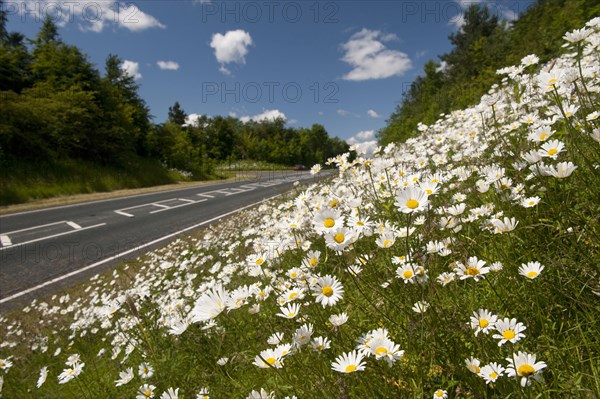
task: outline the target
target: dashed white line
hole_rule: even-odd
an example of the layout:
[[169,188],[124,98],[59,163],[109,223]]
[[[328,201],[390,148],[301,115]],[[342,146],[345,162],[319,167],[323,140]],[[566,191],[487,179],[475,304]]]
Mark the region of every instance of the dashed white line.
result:
[[215,198],[215,196],[209,194],[201,193],[196,195],[199,196],[210,198]]
[[175,237],[185,232],[196,229],[200,227],[257,205],[264,202],[280,196],[282,194],[279,194],[237,209],[220,215],[210,219],[186,228],[141,245],[140,246],[102,260],[100,261],[45,282],[30,288],[16,293],[6,298],[0,299],[0,304],[7,302],[50,285],[81,273],[116,259],[155,244],[170,238]]
[[125,217],[133,218],[134,216],[133,214],[127,213],[120,210],[115,210],[114,212],[120,215],[127,216]]
[[207,199],[200,199],[202,200],[195,201],[189,202],[191,203],[186,203],[179,205],[174,206],[163,209],[155,210],[148,213],[152,214],[157,213],[165,211],[179,208],[197,203],[201,203],[202,202],[207,201]]
[[69,231],[56,234],[35,239],[23,242],[17,243],[7,247],[2,247],[1,246],[0,251],[4,250],[8,248],[13,248],[19,246],[28,244],[53,238],[73,233],[98,227],[105,225],[106,225],[106,223],[102,223],[100,224],[95,225],[79,228],[81,229],[75,230],[71,230]]
[[190,203],[196,203],[196,201],[189,199],[182,198],[178,198],[179,201],[182,201]]
[[[151,203],[150,205],[154,206],[169,209],[167,208],[172,208],[170,207],[169,206],[158,203]],[[167,201],[169,201],[168,199]]]
[[12,244],[12,242],[9,236],[7,235],[0,235],[0,243],[1,243],[3,247],[11,246]]
[[76,230],[82,229],[82,227],[78,224],[74,222],[70,221],[65,222],[71,227]]
[[7,235],[21,232],[33,230],[37,229],[51,226],[61,224],[66,223],[66,221],[58,221],[60,222],[55,222],[42,225],[35,226],[18,230],[13,231],[5,233],[7,234]]

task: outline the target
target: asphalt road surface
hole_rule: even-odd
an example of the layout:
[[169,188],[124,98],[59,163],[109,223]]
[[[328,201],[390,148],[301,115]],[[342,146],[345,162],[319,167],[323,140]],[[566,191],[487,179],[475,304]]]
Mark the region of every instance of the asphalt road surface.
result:
[[291,188],[295,181],[311,182],[313,178],[308,172],[271,172],[268,176],[253,180],[174,190],[51,208],[1,216],[0,221],[0,311],[6,311],[28,303],[33,299],[54,293],[65,287],[73,285],[126,260],[131,259],[174,240],[178,236],[214,222],[261,201],[275,196]]

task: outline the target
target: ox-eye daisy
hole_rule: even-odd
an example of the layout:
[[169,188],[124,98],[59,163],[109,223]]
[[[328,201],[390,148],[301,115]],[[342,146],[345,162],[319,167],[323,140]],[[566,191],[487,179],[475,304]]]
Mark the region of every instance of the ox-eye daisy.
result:
[[319,278],[316,284],[313,289],[313,293],[316,297],[316,302],[321,303],[323,307],[336,305],[335,304],[343,297],[344,291],[342,284],[334,277],[330,275],[328,275]]
[[407,187],[400,192],[396,197],[396,202],[394,203],[399,209],[402,213],[406,213],[408,214],[418,212],[425,210],[427,206],[429,201],[427,192],[421,188],[415,187]]
[[534,279],[539,276],[539,275],[542,271],[545,268],[538,262],[530,262],[526,264],[522,264],[520,268],[519,269],[519,274],[520,274],[530,279]]
[[339,372],[344,373],[352,373],[358,371],[363,371],[365,367],[365,363],[361,361],[364,359],[364,355],[360,353],[355,350],[351,352],[342,354],[336,358],[335,362],[332,363],[332,369]]
[[510,377],[521,377],[520,383],[523,388],[531,383],[530,379],[541,380],[541,373],[543,369],[547,367],[546,362],[536,362],[536,355],[523,352],[519,352],[511,357],[505,358],[509,363],[505,373]]
[[499,334],[494,334],[492,338],[500,339],[498,346],[502,346],[504,343],[508,342],[515,343],[526,336],[522,333],[526,328],[523,323],[519,322],[515,319],[504,318],[503,320],[498,320],[494,325],[494,327]]

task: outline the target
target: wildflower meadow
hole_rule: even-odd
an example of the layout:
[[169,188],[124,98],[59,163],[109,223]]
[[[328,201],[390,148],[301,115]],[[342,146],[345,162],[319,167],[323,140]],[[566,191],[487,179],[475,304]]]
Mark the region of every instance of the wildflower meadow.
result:
[[[419,124],[419,137],[378,149],[373,156],[342,154],[328,161],[338,174],[268,202],[115,269],[65,293],[33,302],[21,310],[1,316],[0,393],[4,398],[281,398],[600,398],[600,17],[581,28],[565,35],[563,56],[541,66],[533,53],[516,65],[496,71],[502,78],[477,105],[447,114],[431,125]],[[317,164],[311,173],[323,173]]]

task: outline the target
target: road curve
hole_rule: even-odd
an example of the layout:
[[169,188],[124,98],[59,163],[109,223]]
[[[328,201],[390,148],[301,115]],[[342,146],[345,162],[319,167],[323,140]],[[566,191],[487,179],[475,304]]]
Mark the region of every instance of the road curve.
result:
[[309,173],[283,173],[261,179],[166,191],[57,207],[0,216],[0,312],[4,312],[87,279],[92,276],[115,265],[164,245],[179,235],[215,221],[287,190],[297,181],[311,182],[313,178]]

